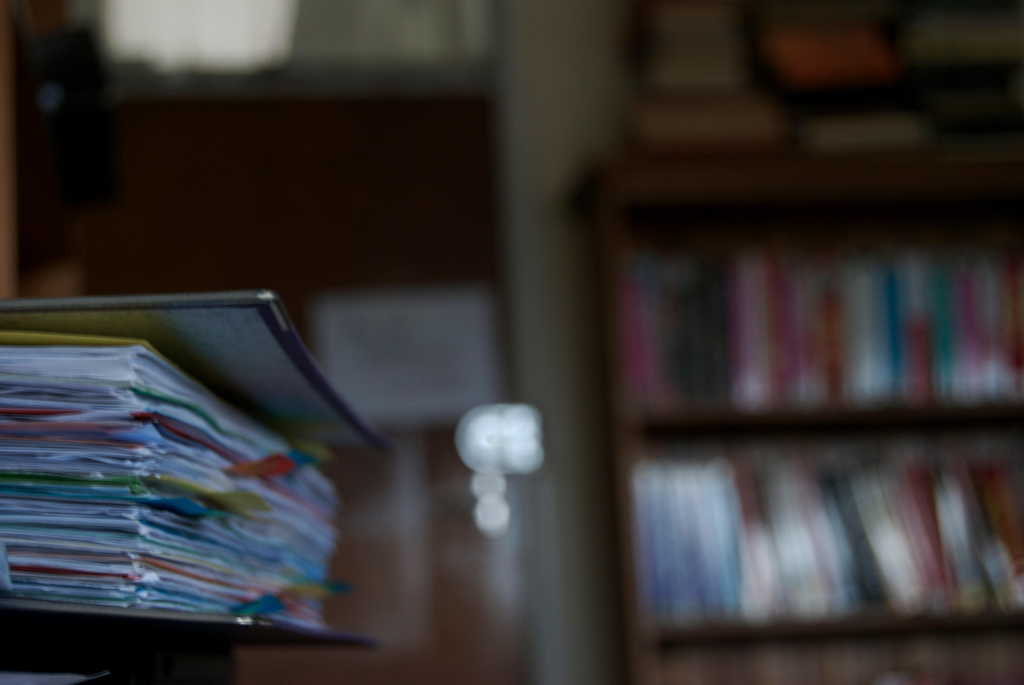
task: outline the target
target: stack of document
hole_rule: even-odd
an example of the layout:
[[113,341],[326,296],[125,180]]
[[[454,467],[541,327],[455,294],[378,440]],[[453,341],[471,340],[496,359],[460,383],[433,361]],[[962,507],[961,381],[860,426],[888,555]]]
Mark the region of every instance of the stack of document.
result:
[[322,625],[320,600],[326,589],[325,570],[334,547],[336,494],[311,457],[295,451],[283,437],[222,401],[143,342],[31,335],[32,344],[18,344],[18,334],[2,333],[0,337],[0,539],[7,558],[0,566],[0,595],[116,606],[211,612],[277,612],[281,619],[307,625]]

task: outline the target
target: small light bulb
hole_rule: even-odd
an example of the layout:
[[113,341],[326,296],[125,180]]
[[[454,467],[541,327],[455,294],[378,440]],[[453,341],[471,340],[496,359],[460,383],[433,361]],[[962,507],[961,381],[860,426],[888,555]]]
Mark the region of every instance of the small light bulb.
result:
[[507,532],[510,522],[510,510],[507,502],[501,494],[486,494],[478,499],[474,511],[474,519],[478,529],[489,537],[496,538]]
[[536,471],[544,462],[544,453],[540,412],[528,405],[499,405],[477,406],[462,417],[456,431],[456,446],[461,458],[468,467],[480,473],[490,472],[524,474]]

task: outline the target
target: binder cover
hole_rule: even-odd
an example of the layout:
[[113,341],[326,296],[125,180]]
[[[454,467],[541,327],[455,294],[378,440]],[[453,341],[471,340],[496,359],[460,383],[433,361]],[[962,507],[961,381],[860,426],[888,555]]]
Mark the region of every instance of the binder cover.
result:
[[271,290],[210,293],[9,300],[0,302],[0,330],[12,330],[136,338],[148,341],[160,352],[215,393],[273,427],[292,435],[319,439],[334,444],[364,444],[383,447],[389,443],[385,437],[361,419],[325,377],[295,329],[279,296]]

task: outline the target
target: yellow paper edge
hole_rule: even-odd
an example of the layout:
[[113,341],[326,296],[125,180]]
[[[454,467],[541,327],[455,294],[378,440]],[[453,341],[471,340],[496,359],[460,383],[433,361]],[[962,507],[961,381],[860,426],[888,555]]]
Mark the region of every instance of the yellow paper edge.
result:
[[212,503],[218,508],[235,513],[244,514],[261,511],[274,511],[259,493],[244,490],[222,491],[215,491],[172,476],[163,476],[155,481],[171,485]]
[[165,361],[177,367],[146,340],[108,336],[22,331],[0,330],[0,345],[49,346],[83,346],[98,347],[107,346],[111,347],[137,345],[142,346]]

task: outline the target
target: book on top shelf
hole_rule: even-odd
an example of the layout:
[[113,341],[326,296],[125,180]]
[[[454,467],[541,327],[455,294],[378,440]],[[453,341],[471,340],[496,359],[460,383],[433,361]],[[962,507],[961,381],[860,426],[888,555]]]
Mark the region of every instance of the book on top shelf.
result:
[[1024,57],[1024,23],[1019,6],[1015,3],[997,7],[960,3],[926,4],[916,11],[901,34],[900,45],[908,63],[911,85],[920,107],[934,122],[941,139],[947,142],[966,142],[986,140],[1024,140],[1024,112],[1019,95],[1019,75]]
[[640,99],[633,104],[629,122],[629,136],[632,143],[648,151],[694,153],[742,153],[779,151],[785,149],[789,141],[790,130],[788,116],[780,104],[771,97],[752,92],[699,98],[648,97]]
[[910,152],[925,150],[933,141],[933,133],[927,119],[910,109],[892,109],[827,112],[807,114],[800,118],[797,135],[801,148],[812,153],[860,153],[905,151]]
[[637,82],[639,94],[631,106],[627,125],[629,141],[648,151],[695,153],[738,152],[782,149],[789,144],[790,130],[788,114],[772,94],[756,85],[743,3],[694,0],[686,2],[661,1],[647,4],[641,14]]
[[748,43],[742,27],[742,6],[731,2],[659,2],[649,7],[644,20],[644,40],[640,81],[644,87],[661,93],[705,93],[740,92],[749,87],[752,79]]
[[787,91],[799,92],[896,86],[903,78],[903,66],[894,48],[880,27],[869,25],[810,26],[796,25],[774,25],[761,28],[758,35],[759,51],[772,70],[779,84]]
[[1024,141],[1024,108],[1018,91],[1024,56],[1021,6],[1013,0],[900,2],[896,0],[756,0],[750,3],[707,0],[663,0],[640,3],[635,29],[635,65],[637,92],[627,124],[628,139],[648,150],[708,153],[787,146],[794,138],[799,147],[810,152],[868,152],[952,148],[981,144],[1006,146]]

